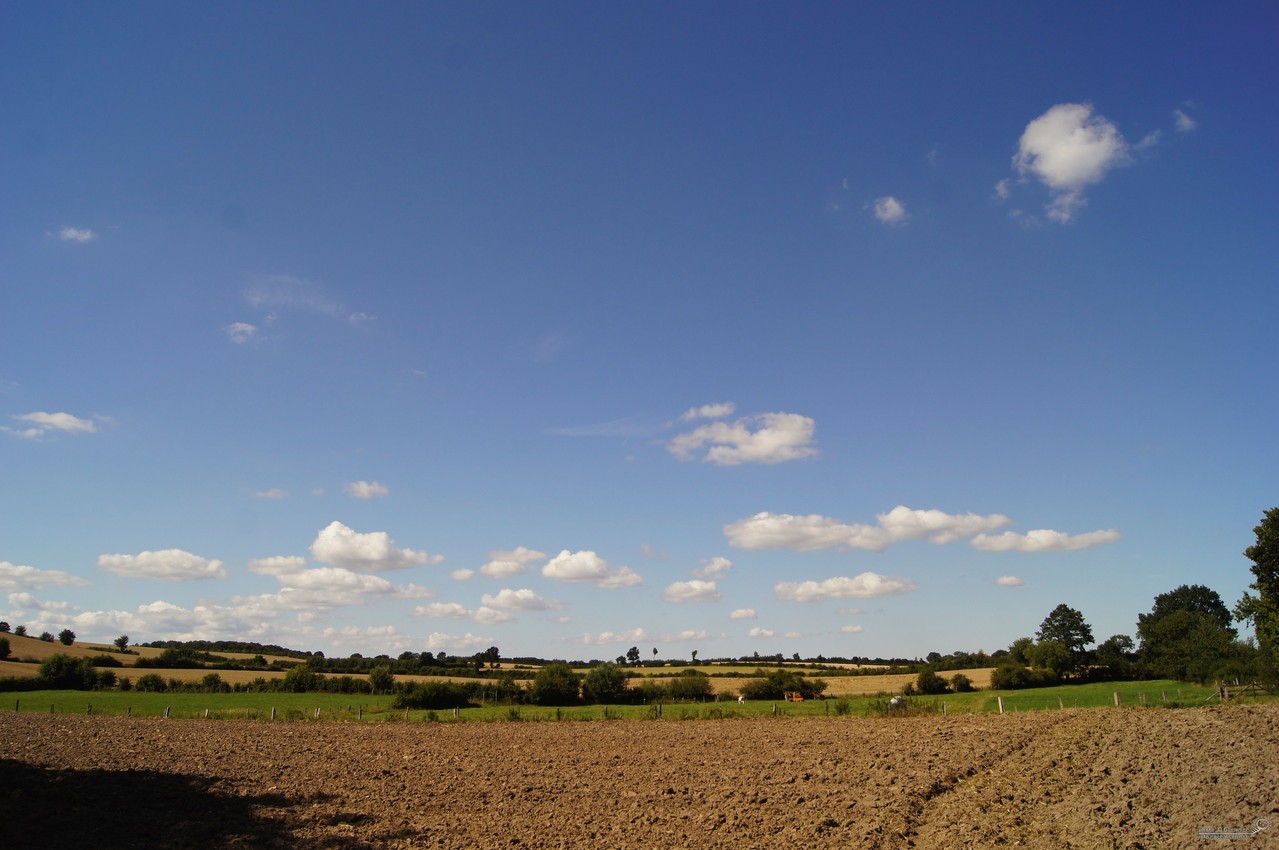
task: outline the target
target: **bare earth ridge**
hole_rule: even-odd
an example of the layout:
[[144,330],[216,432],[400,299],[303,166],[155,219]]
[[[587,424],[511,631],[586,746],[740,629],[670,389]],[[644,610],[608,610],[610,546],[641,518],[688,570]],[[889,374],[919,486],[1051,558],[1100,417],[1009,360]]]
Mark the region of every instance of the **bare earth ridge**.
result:
[[957,848],[1017,845],[1062,848],[1222,847],[1200,835],[1200,829],[1254,829],[1261,818],[1278,823],[1230,846],[1253,848],[1279,846],[1279,706],[1182,709],[1079,710],[982,716],[489,723],[296,723],[194,721],[0,713],[0,822],[8,845],[41,847],[568,848]]

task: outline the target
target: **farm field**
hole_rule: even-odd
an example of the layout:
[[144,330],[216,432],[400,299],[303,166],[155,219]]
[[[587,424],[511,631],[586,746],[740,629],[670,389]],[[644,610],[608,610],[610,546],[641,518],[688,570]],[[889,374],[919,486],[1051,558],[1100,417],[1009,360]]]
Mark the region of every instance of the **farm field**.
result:
[[[0,712],[0,823],[40,847],[186,847],[419,848],[862,847],[1177,847],[1216,846],[1198,835],[1203,828],[1247,829],[1279,814],[1279,706],[1256,705],[1184,709],[1085,709],[998,715],[859,718],[765,718],[691,722],[499,723],[239,723]],[[1249,845],[1270,846],[1276,838],[1267,829]]]

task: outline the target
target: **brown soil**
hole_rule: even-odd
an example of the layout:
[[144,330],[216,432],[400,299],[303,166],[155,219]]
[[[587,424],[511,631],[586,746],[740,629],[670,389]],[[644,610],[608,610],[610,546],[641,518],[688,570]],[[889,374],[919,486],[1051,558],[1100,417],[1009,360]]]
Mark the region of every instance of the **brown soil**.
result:
[[[1249,828],[1260,818],[1279,818],[1279,706],[1181,710],[1094,710],[955,717],[767,719],[704,721],[347,724],[189,721],[0,713],[0,823],[7,844],[44,847],[569,848],[934,848],[1010,846],[1092,848],[1221,847],[1197,834],[1202,827]],[[1231,846],[1252,848],[1279,846],[1279,824]]]

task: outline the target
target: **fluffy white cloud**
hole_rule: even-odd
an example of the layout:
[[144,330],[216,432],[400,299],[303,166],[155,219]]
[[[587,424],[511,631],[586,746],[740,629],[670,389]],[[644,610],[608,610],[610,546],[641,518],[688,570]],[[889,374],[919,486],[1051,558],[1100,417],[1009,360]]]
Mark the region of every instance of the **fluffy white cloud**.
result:
[[250,323],[240,322],[235,322],[223,328],[227,334],[230,341],[237,344],[243,344],[252,340],[258,334],[258,328]]
[[884,576],[873,572],[864,572],[855,577],[833,577],[819,582],[810,580],[801,582],[779,582],[773,587],[778,598],[800,602],[811,602],[842,598],[871,598],[914,591],[917,584],[904,578]]
[[470,611],[457,602],[445,603],[441,602],[415,607],[415,615],[433,618],[442,618],[465,619],[470,617]]
[[563,607],[559,602],[542,598],[531,589],[507,589],[500,590],[496,595],[484,594],[481,599],[482,604],[494,608],[530,611],[545,610],[555,610]]
[[248,569],[252,572],[270,575],[282,575],[299,572],[306,567],[306,559],[300,556],[273,556],[260,559],[252,559],[248,561]]
[[706,579],[716,579],[728,573],[732,568],[733,564],[729,559],[719,556],[702,560],[702,566],[693,570],[693,576]]
[[89,582],[81,578],[59,570],[41,569],[26,565],[16,565],[6,561],[0,561],[0,592],[8,592],[20,590],[39,589],[49,585],[66,586],[87,586]]
[[1102,530],[1076,535],[1048,529],[1036,529],[1028,532],[1024,535],[1009,531],[997,536],[982,534],[973,538],[971,544],[974,548],[984,551],[1013,551],[1033,553],[1061,551],[1075,551],[1120,540],[1120,531],[1114,529]]
[[748,632],[748,636],[752,638],[770,638],[775,637],[776,632],[773,630],[761,627],[753,627]]
[[17,429],[6,427],[0,427],[5,432],[28,439],[38,439],[52,432],[71,433],[93,433],[98,430],[94,421],[77,417],[69,413],[36,411],[31,413],[14,415],[10,418],[29,426],[24,428]]
[[733,402],[707,404],[692,408],[683,413],[680,418],[683,421],[692,421],[698,419],[715,419],[730,416],[735,412],[736,407]]
[[339,594],[345,597],[353,594],[361,596],[365,594],[386,594],[394,591],[394,586],[387,580],[378,576],[355,572],[341,567],[323,567],[276,574],[283,590],[306,591],[315,591],[323,594],[332,593]]
[[1094,113],[1091,104],[1065,103],[1056,105],[1027,125],[1019,141],[1019,150],[1012,163],[1020,174],[1034,176],[1050,189],[1052,197],[1047,209],[1047,218],[1062,223],[1069,222],[1086,202],[1083,194],[1086,187],[1101,181],[1109,170],[1130,160],[1127,144],[1114,124]]
[[452,635],[440,632],[434,632],[427,636],[425,643],[427,650],[435,652],[444,651],[459,655],[467,655],[492,644],[493,639],[491,637],[475,635],[468,631],[465,635]]
[[681,459],[687,459],[705,446],[709,446],[702,458],[705,462],[728,466],[750,463],[774,464],[814,456],[818,450],[812,445],[815,428],[814,419],[796,414],[775,412],[740,418],[733,422],[715,422],[701,426],[690,432],[676,436],[666,445],[669,451]]
[[864,627],[859,625],[847,625],[840,628],[841,633],[850,634],[859,634],[864,631]]
[[819,515],[801,516],[763,512],[723,527],[730,545],[743,549],[791,549],[797,551],[812,551],[838,547],[881,551],[891,544],[908,540],[927,539],[936,544],[948,543],[960,538],[995,530],[1011,523],[1010,519],[1002,515],[948,514],[938,510],[917,510],[898,505],[889,512],[877,515],[877,524],[850,524]]
[[1197,121],[1181,109],[1175,109],[1172,114],[1174,118],[1175,126],[1176,130],[1181,133],[1187,133],[1191,132],[1197,128]]
[[753,608],[741,608],[733,610],[730,614],[730,619],[741,620],[753,620],[757,618],[757,611]]
[[517,546],[513,551],[497,550],[489,553],[490,560],[479,569],[481,573],[491,578],[506,578],[526,573],[527,564],[546,559],[547,555],[541,551],[532,550],[522,546]]
[[1021,586],[1024,584],[1023,580],[1015,576],[1008,575],[998,577],[995,582],[998,586],[1011,587]]
[[631,630],[620,632],[605,631],[595,635],[584,633],[580,639],[568,639],[569,641],[586,645],[636,644],[648,642],[649,638],[644,628],[636,628]]
[[472,617],[476,622],[483,624],[491,624],[505,622],[513,620],[513,615],[506,611],[497,609],[487,606],[482,606],[473,612]]
[[709,633],[705,630],[690,630],[682,630],[680,633],[669,640],[683,641],[696,640],[705,640],[709,638]]
[[628,567],[624,566],[613,568],[593,551],[585,550],[571,553],[567,550],[563,550],[543,567],[542,576],[569,583],[590,583],[601,588],[614,588],[634,586],[642,584],[642,578]]
[[880,222],[891,225],[903,225],[910,219],[904,204],[893,196],[885,196],[876,200],[873,205],[873,211],[875,216]]
[[289,497],[289,491],[278,488],[271,488],[271,489],[255,492],[254,497],[259,499],[278,500],[282,500]]
[[456,581],[467,581],[473,578],[476,572],[467,568],[459,568],[450,572],[450,577]]
[[350,568],[378,571],[399,569],[442,562],[443,557],[407,548],[396,548],[393,541],[386,532],[358,533],[337,520],[319,532],[310,548],[314,557],[320,561]]
[[96,239],[97,235],[93,230],[86,228],[77,228],[69,226],[64,226],[58,232],[58,237],[63,241],[69,241],[79,243],[85,243]]
[[167,549],[156,551],[144,551],[136,555],[122,554],[102,554],[97,559],[98,568],[120,576],[178,581],[226,578],[227,574],[220,560],[210,560],[179,549]]
[[666,601],[679,604],[687,601],[704,602],[712,602],[720,600],[720,594],[714,581],[694,579],[695,580],[675,582],[669,585],[663,592],[663,597]]
[[377,481],[362,481],[349,482],[344,485],[344,489],[348,496],[356,499],[365,500],[384,497],[389,494],[389,487]]

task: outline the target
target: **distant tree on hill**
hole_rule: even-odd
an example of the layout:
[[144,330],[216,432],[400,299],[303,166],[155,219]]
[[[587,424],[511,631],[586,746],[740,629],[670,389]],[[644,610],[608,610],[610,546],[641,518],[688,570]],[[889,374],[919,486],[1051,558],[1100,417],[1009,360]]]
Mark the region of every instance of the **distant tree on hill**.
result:
[[1081,669],[1086,663],[1085,648],[1095,641],[1091,629],[1080,611],[1072,608],[1063,603],[1055,607],[1041,624],[1037,637],[1040,642],[1055,641],[1064,645],[1071,655],[1071,669]]
[[626,653],[626,659],[630,664],[635,665],[639,663],[640,657],[640,652],[636,646],[632,646]]
[[72,630],[68,628],[64,628],[58,635],[58,641],[66,646],[70,646],[74,643],[76,636]]
[[10,642],[8,638],[0,637],[0,661],[8,658],[10,654]]
[[27,636],[27,629],[25,625],[20,624],[13,629],[13,634],[17,636]]
[[119,651],[124,652],[127,648],[129,641],[129,636],[127,634],[117,637],[113,642],[113,644]]
[[390,693],[394,688],[395,678],[389,665],[384,664],[373,668],[369,674],[369,682],[374,694],[381,694]]
[[11,632],[10,625],[7,621],[0,620],[0,633],[7,633]]
[[56,637],[50,632],[44,630],[39,637],[41,641],[53,643]]

